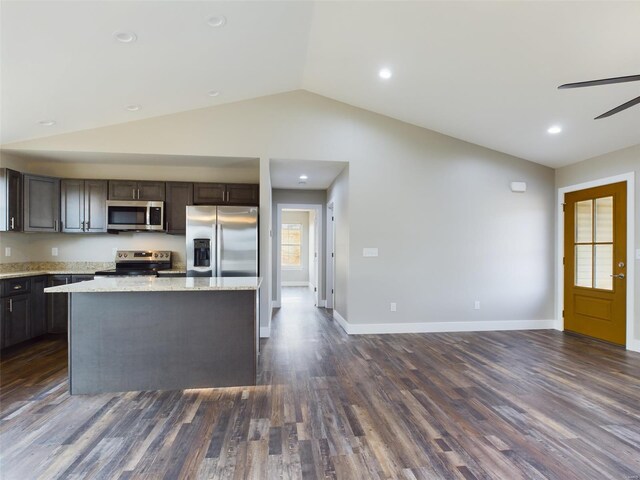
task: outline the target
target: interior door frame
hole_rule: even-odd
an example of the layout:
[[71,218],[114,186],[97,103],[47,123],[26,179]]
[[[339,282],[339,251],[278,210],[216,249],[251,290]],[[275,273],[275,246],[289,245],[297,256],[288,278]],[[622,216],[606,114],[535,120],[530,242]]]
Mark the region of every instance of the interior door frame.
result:
[[564,249],[564,218],[563,207],[565,194],[572,192],[615,183],[626,182],[627,194],[627,264],[630,268],[627,268],[626,317],[626,349],[640,352],[640,340],[635,340],[636,326],[634,298],[636,261],[634,256],[635,240],[635,171],[623,174],[599,179],[569,186],[559,188],[557,194],[557,209],[556,272],[556,315],[555,328],[564,332],[564,319],[562,315],[564,308],[564,266],[562,261]]
[[328,202],[326,210],[327,225],[326,240],[326,257],[327,261],[326,266],[326,273],[325,302],[326,308],[330,309],[334,308],[335,269],[335,260],[334,256],[335,248],[335,227],[333,217],[334,219],[334,202]]
[[[276,206],[276,228],[274,233],[276,246],[274,262],[276,273],[276,285],[275,283],[276,298],[272,303],[275,308],[281,307],[281,276],[282,272],[281,263],[281,241],[282,213],[283,209],[314,210],[316,213],[316,243],[315,248],[318,254],[317,268],[318,288],[323,283],[324,279],[322,273],[322,263],[324,260],[322,249],[322,239],[324,234],[323,223],[323,204],[300,204],[278,203]],[[324,307],[326,300],[322,298],[318,294],[318,302],[317,307]],[[309,251],[309,255],[313,254]]]

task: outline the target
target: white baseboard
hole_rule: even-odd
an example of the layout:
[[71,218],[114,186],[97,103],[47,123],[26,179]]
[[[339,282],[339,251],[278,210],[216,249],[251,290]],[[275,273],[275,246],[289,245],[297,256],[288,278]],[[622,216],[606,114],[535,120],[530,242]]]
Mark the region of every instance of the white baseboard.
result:
[[270,326],[264,327],[261,326],[260,329],[260,338],[269,338],[270,336]]
[[326,300],[319,300],[317,306],[318,307],[322,307],[322,308],[326,307]]
[[282,281],[280,286],[287,287],[309,287],[310,283],[307,281]]
[[640,340],[632,340],[632,342],[630,344],[626,346],[626,349],[630,351],[639,352],[640,354]]
[[349,328],[349,324],[343,316],[335,309],[333,309],[333,318],[337,321],[340,326],[345,332],[345,333],[350,334]]
[[430,322],[371,324],[353,324],[348,322],[334,309],[333,314],[334,318],[347,334],[382,334],[405,333],[428,333],[490,331],[519,330],[553,329],[555,326],[555,320],[526,320],[504,321],[486,321]]

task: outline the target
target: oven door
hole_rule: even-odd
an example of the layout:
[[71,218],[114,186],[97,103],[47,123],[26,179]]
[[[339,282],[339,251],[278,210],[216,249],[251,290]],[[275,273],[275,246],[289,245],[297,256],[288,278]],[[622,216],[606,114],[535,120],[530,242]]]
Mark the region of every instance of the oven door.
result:
[[107,200],[107,230],[138,230],[163,231],[164,206],[164,202],[158,201],[121,201]]

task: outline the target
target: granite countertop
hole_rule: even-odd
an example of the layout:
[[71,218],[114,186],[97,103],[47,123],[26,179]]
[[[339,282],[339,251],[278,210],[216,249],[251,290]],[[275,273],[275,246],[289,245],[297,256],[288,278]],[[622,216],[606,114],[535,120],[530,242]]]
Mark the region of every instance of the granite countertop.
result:
[[75,269],[57,269],[35,270],[29,270],[10,272],[6,272],[0,273],[0,280],[43,275],[94,275],[96,270],[90,270],[74,268]]
[[[25,262],[0,265],[0,280],[43,275],[93,275],[96,271],[112,269],[115,266],[113,262]],[[186,270],[183,264],[177,264],[171,269],[158,272],[160,275],[177,274],[186,274]]]
[[150,277],[101,277],[97,279],[78,283],[46,288],[45,293],[96,293],[119,292],[171,292],[182,291],[186,292],[199,291],[257,290],[260,286],[262,278],[258,277],[198,277],[172,278]]

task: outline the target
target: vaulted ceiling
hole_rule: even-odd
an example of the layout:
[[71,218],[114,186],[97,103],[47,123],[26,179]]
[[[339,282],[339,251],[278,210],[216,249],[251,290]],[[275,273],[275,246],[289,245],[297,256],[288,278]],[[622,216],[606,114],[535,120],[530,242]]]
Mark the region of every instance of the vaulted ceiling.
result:
[[[76,2],[3,1],[1,20],[1,144],[232,102],[295,89],[304,89],[458,138],[553,167],[560,166],[640,143],[640,105],[607,119],[593,120],[595,116],[640,94],[640,82],[572,90],[556,90],[563,83],[640,73],[640,2],[405,2],[401,1],[305,2],[100,1]],[[120,43],[113,32],[135,32],[136,42]],[[377,76],[382,67],[390,68],[393,77],[385,81]],[[554,136],[546,132],[551,125],[560,125],[564,131]],[[39,121],[55,120],[52,126],[39,125]],[[139,105],[137,112],[125,109],[129,105]],[[224,17],[224,26],[210,26]]]

